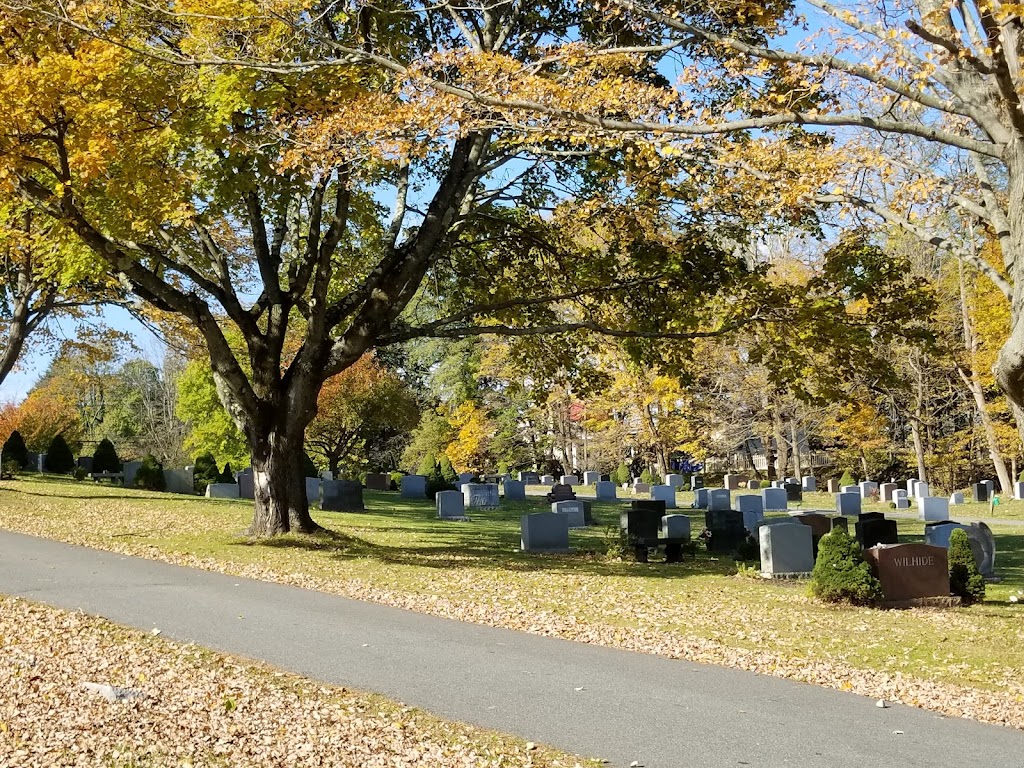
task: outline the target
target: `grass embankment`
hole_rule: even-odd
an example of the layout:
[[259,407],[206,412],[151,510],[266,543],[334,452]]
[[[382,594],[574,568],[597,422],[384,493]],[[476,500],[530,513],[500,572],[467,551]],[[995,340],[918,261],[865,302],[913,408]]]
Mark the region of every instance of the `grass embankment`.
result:
[[[34,477],[0,485],[0,526],[86,545],[293,584],[460,619],[765,672],[1024,728],[1024,605],[1007,603],[1009,595],[1024,587],[1024,528],[993,524],[999,550],[997,566],[1004,583],[989,586],[988,602],[970,609],[889,611],[822,606],[808,598],[803,583],[770,583],[736,576],[735,563],[702,555],[682,565],[619,563],[604,558],[607,532],[615,527],[621,502],[595,503],[595,514],[602,526],[571,534],[575,553],[567,556],[532,555],[519,552],[519,515],[546,507],[541,499],[504,505],[499,511],[472,513],[472,523],[438,522],[430,503],[401,500],[397,494],[368,493],[366,514],[316,513],[330,533],[316,537],[291,536],[269,542],[252,542],[238,535],[250,521],[251,501],[208,501]],[[903,540],[921,539],[924,527],[918,521],[899,521]],[[808,495],[802,508],[831,508],[833,499],[826,494]],[[964,517],[976,516],[978,505],[962,507]]]
[[[445,722],[376,695],[327,686],[251,662],[176,643],[90,617],[0,596],[0,764],[7,768],[55,766],[106,766],[113,768],[204,766],[308,766],[461,768],[491,766],[546,767],[597,764],[459,723]],[[124,687],[142,696],[113,703],[83,688],[85,682]]]

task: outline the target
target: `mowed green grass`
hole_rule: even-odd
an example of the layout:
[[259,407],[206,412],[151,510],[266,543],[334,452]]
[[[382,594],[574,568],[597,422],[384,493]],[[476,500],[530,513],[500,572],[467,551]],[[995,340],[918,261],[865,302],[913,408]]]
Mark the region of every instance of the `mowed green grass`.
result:
[[[458,618],[675,655],[728,656],[730,650],[771,654],[772,663],[810,667],[821,662],[1024,696],[1019,670],[1024,668],[1024,604],[1010,604],[1007,597],[1024,588],[1024,528],[992,523],[998,546],[997,569],[1005,580],[990,586],[985,605],[949,610],[886,611],[822,605],[808,597],[806,582],[770,582],[738,576],[735,562],[702,554],[682,565],[630,563],[609,559],[604,554],[625,501],[594,503],[597,527],[571,533],[572,555],[525,554],[519,550],[519,516],[549,508],[542,499],[503,504],[500,510],[471,512],[471,523],[439,522],[431,502],[402,500],[397,494],[366,492],[366,513],[314,513],[328,533],[255,542],[240,535],[249,522],[252,502],[203,499],[135,491],[51,478],[28,477],[0,484],[0,527],[123,552],[221,568],[233,573],[264,577]],[[923,523],[900,520],[901,540],[922,540]],[[833,507],[829,494],[807,494],[802,509]],[[703,524],[703,513],[692,512],[695,534]],[[981,504],[962,508],[970,518]]]

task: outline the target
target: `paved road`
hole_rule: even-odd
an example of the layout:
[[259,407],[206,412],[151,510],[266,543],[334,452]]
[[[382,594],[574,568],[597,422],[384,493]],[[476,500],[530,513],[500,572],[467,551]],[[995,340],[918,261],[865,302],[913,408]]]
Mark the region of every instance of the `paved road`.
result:
[[462,623],[305,590],[111,554],[0,531],[0,592],[98,615],[146,630],[158,626],[167,637],[258,659],[314,679],[379,692],[442,716],[516,734],[579,754],[606,758],[613,766],[627,766],[634,760],[649,768],[741,766],[815,768],[982,766],[986,768],[1020,768],[1024,751],[1024,733],[898,706],[882,710],[863,697],[748,673]]

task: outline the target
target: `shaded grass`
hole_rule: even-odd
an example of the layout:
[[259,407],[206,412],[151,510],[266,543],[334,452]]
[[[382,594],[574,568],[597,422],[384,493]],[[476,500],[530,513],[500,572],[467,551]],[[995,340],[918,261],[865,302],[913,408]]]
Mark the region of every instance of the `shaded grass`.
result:
[[[471,512],[472,523],[439,522],[430,502],[403,500],[393,493],[366,492],[366,513],[315,513],[327,532],[316,536],[291,535],[264,542],[241,536],[251,517],[251,501],[202,499],[114,489],[47,478],[33,478],[0,484],[0,526],[133,554],[196,558],[240,574],[271,575],[293,583],[471,620],[572,636],[592,629],[596,638],[649,635],[648,650],[670,651],[688,642],[711,642],[727,648],[775,653],[795,664],[811,664],[824,659],[863,669],[997,690],[1022,690],[1016,676],[1024,663],[1024,626],[1022,608],[1005,602],[1011,593],[1024,588],[1024,528],[994,525],[1002,584],[990,586],[985,605],[953,610],[882,611],[825,606],[808,599],[804,582],[779,583],[736,577],[736,563],[704,554],[681,565],[627,563],[602,556],[616,529],[622,502],[593,502],[597,526],[571,535],[574,552],[568,555],[532,555],[519,551],[519,516],[548,508],[541,498],[505,504],[499,510]],[[902,541],[923,539],[923,524],[901,519],[899,526]],[[828,508],[829,494],[808,494],[802,508]],[[703,513],[691,512],[695,532],[703,526]]]

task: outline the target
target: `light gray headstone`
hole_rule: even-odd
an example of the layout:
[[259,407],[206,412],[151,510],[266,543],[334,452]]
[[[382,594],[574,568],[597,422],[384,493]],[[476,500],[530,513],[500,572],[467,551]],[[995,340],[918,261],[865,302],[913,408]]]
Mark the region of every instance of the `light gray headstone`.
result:
[[742,484],[746,483],[748,479],[746,476],[735,474],[726,474],[722,480],[726,490],[739,490]]
[[951,521],[937,525],[929,525],[925,527],[925,543],[934,546],[939,546],[948,549],[950,536],[954,530],[961,529],[968,531],[969,526]]
[[583,485],[591,486],[592,485],[596,485],[596,483],[600,481],[600,473],[595,471],[585,471],[583,474]]
[[504,498],[508,501],[520,501],[525,500],[526,496],[525,490],[527,485],[524,482],[515,480],[505,480],[503,486]]
[[215,499],[235,499],[239,498],[239,489],[237,483],[209,483],[206,488],[205,497]]
[[842,493],[856,493],[860,494],[860,489],[859,485],[849,485],[845,486],[841,486],[840,491]]
[[864,499],[869,499],[878,489],[878,484],[872,481],[864,481],[859,484],[859,489],[863,500]]
[[330,481],[334,480],[333,472],[329,470],[324,470],[319,473],[320,479],[326,481]]
[[420,475],[408,475],[401,478],[401,498],[422,499],[426,498],[426,489],[427,477]]
[[879,486],[879,497],[882,502],[891,502],[898,487],[897,483],[884,483]]
[[781,517],[767,518],[763,517],[755,523],[754,528],[748,530],[755,539],[760,542],[760,537],[759,533],[760,529],[767,526],[788,525],[804,525],[800,521],[793,517]]
[[634,493],[635,495],[650,494],[651,485],[646,483],[636,482],[633,487]]
[[940,521],[949,519],[949,504],[948,499],[941,497],[927,497],[919,500],[919,505],[920,509],[919,518],[925,521]]
[[617,488],[614,482],[608,481],[600,481],[595,484],[596,498],[599,500],[613,500],[617,498]]
[[736,503],[737,509],[743,514],[744,527],[751,532],[755,531],[760,520],[763,519],[764,513],[763,499],[761,495],[747,494],[736,496]]
[[676,474],[675,473],[666,475],[665,483],[675,488],[684,488],[686,484],[686,476],[681,474]]
[[784,488],[785,482],[784,480],[772,480],[770,487],[773,488]]
[[731,510],[731,494],[729,489],[724,489],[711,489],[708,494],[708,511],[714,511]]
[[539,480],[539,485],[552,486],[555,484],[555,478],[551,475],[542,475]]
[[808,575],[813,569],[814,565],[812,529],[809,525],[785,525],[761,526],[758,531],[761,554],[761,574],[765,577]]
[[817,489],[817,485],[816,478],[812,475],[810,476],[804,476],[801,482],[803,492],[815,492]]
[[173,493],[195,495],[194,482],[194,468],[188,467],[182,470],[165,470],[164,474],[165,478],[167,492]]
[[763,511],[784,511],[788,510],[788,494],[784,488],[767,488],[761,490],[761,496],[763,504]]
[[567,514],[547,513],[538,513],[521,516],[521,550],[529,552],[569,552],[569,520]]
[[465,483],[462,488],[466,509],[496,509],[499,505],[499,489],[497,484],[483,483]]
[[705,488],[701,488],[694,490],[694,508],[701,509],[708,509],[709,495],[709,489]]
[[568,501],[551,502],[551,509],[552,513],[566,516],[568,520],[568,528],[586,528],[585,509],[583,502],[579,500],[568,500]]
[[677,508],[675,488],[669,485],[653,485],[650,489],[650,496],[652,499],[665,501],[666,509],[673,509]]
[[909,509],[910,505],[909,500],[907,496],[903,495],[904,496],[896,496],[894,500],[897,509]]
[[908,496],[914,496],[914,485],[918,482],[918,478],[911,478],[906,481],[906,489]]
[[464,495],[460,491],[446,490],[437,492],[435,496],[435,502],[438,518],[452,520],[466,520]]
[[973,523],[966,529],[981,575],[987,579],[994,579],[996,575],[994,569],[995,565],[996,551],[993,533],[987,524],[982,523]]
[[667,515],[662,517],[661,528],[661,534],[662,538],[684,538],[689,539],[691,535],[691,519],[686,515],[678,514]]
[[319,485],[318,493],[319,499],[319,509],[327,511],[365,511],[362,483],[358,481],[342,480],[322,480]]
[[836,501],[836,510],[838,514],[845,516],[858,516],[861,512],[861,506],[862,498],[859,492],[842,492],[835,495]]
[[560,479],[560,484],[572,486],[580,485],[579,478],[575,475],[563,475]]
[[914,488],[914,497],[919,500],[921,499],[930,497],[929,487],[928,483],[922,482],[916,482]]
[[47,453],[39,453],[37,461],[37,471],[41,473],[44,472],[45,465],[47,457]]
[[963,492],[955,492],[950,495],[949,504],[953,506],[965,505],[965,498]]
[[305,490],[308,504],[312,506],[314,505],[318,505],[319,501],[321,479],[318,477],[305,477]]

